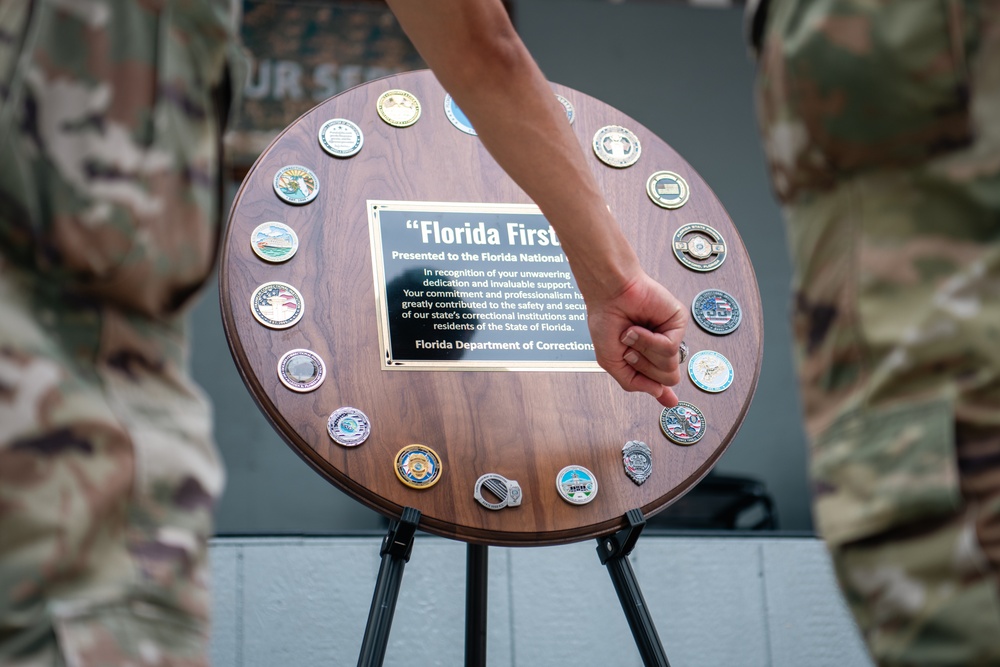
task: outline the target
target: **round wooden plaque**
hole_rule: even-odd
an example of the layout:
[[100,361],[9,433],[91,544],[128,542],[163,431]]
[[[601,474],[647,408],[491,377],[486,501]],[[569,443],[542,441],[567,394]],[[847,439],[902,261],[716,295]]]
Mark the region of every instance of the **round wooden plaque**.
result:
[[[686,375],[675,389],[681,400],[696,405],[705,416],[704,436],[692,446],[679,446],[666,438],[660,428],[661,409],[649,395],[626,393],[604,372],[440,370],[383,370],[367,201],[532,203],[492,159],[475,136],[459,130],[445,115],[445,92],[428,70],[389,77],[353,88],[320,104],[286,129],[260,157],[243,182],[232,209],[221,260],[221,304],[226,335],[242,377],[258,405],[290,446],[327,480],[362,503],[387,516],[398,517],[405,505],[421,510],[421,529],[444,536],[486,545],[549,545],[603,536],[625,526],[624,513],[639,507],[648,517],[673,502],[700,480],[719,459],[744,419],[757,382],[762,358],[762,308],[754,271],[735,226],[710,188],[675,151],[639,123],[604,103],[569,88],[552,85],[575,109],[573,128],[591,159],[593,171],[646,270],[686,304],[705,289],[718,288],[734,296],[742,308],[742,324],[728,335],[714,335],[691,323],[684,337],[691,353],[714,349],[732,362],[733,384],[719,394],[701,390]],[[674,234],[683,224],[707,224],[723,235],[726,260],[713,271],[687,269],[673,253]],[[288,328],[266,328],[251,314],[250,297],[260,285],[273,281],[295,286],[305,301],[301,319]],[[395,471],[396,452],[413,443],[427,445],[441,456],[440,478],[433,486],[419,490],[402,484]],[[287,351],[308,348],[326,362],[326,380],[313,392],[292,391],[278,379],[277,363]],[[640,160],[628,168],[613,168],[597,160],[591,145],[596,132],[609,124],[629,128],[641,142]],[[292,258],[280,263],[264,261],[251,247],[251,235],[261,222],[280,221],[293,229],[300,245]],[[312,202],[294,206],[276,196],[275,173],[287,165],[307,166],[317,177],[320,191]],[[349,119],[364,132],[363,147],[354,157],[335,158],[322,149],[317,134],[326,120]],[[520,506],[493,511],[473,499],[475,482],[487,472],[518,481],[524,495]],[[359,446],[342,447],[326,433],[330,413],[346,405],[363,411],[371,421],[371,435]],[[401,128],[383,121],[375,110],[380,96],[392,88],[413,93],[423,106],[416,123]],[[650,175],[663,169],[683,176],[691,192],[688,202],[675,210],[655,205],[645,188]],[[557,474],[571,464],[585,467],[596,475],[599,491],[588,504],[572,505],[557,493]],[[652,475],[640,486],[626,476],[621,448],[630,440],[644,441],[652,451]]]

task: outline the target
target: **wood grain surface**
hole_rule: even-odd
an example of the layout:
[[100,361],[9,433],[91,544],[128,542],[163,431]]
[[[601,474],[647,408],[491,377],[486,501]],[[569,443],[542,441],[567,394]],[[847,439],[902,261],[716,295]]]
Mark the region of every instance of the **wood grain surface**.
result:
[[[606,373],[583,372],[381,371],[366,200],[505,203],[532,203],[485,151],[478,139],[453,128],[443,111],[444,92],[431,73],[422,70],[370,82],[329,99],[298,119],[273,142],[247,175],[232,208],[221,261],[221,303],[226,336],[243,379],[260,408],[289,445],[324,478],[360,502],[387,516],[398,517],[404,505],[422,511],[421,529],[480,545],[556,545],[606,535],[625,525],[623,514],[638,506],[648,517],[680,497],[712,468],[740,428],[755,389],[762,359],[762,307],[753,269],[734,223],[707,184],[669,145],[619,110],[574,90],[553,84],[576,108],[574,128],[614,212],[648,272],[687,305],[704,288],[722,288],[737,298],[744,312],[741,327],[725,337],[709,334],[692,323],[684,336],[692,353],[708,348],[725,354],[735,368],[735,378],[728,390],[714,395],[700,390],[685,376],[676,390],[681,399],[699,406],[706,418],[706,435],[686,448],[670,442],[659,429],[660,407],[649,395],[624,393]],[[727,259],[716,271],[701,273],[683,267],[670,250],[675,229],[692,221],[712,225],[729,245]],[[249,309],[250,295],[259,284],[274,280],[296,285],[305,298],[304,318],[289,329],[272,330],[256,322]],[[442,476],[435,486],[420,491],[403,485],[394,474],[393,460],[400,448],[413,442],[431,446],[442,458]],[[324,358],[329,376],[318,390],[300,395],[278,382],[277,359],[292,348],[308,348]],[[597,129],[610,124],[626,126],[641,139],[642,153],[637,165],[624,169],[609,168],[594,157],[590,144]],[[263,221],[281,221],[295,229],[301,244],[295,257],[280,265],[262,261],[251,251],[250,233]],[[278,169],[291,164],[305,165],[316,173],[322,186],[316,199],[303,207],[286,204],[276,196],[271,183]],[[357,156],[342,160],[325,154],[316,139],[320,126],[330,118],[349,118],[364,131],[364,147]],[[525,495],[521,506],[492,512],[472,498],[477,477],[490,471],[518,481]],[[371,417],[372,434],[364,444],[350,449],[334,443],[325,430],[330,413],[343,405],[358,408]],[[383,122],[375,112],[378,95],[394,87],[410,91],[422,102],[422,115],[415,125],[400,129]],[[691,187],[690,201],[676,211],[654,206],[644,190],[648,177],[657,170],[677,171]],[[571,463],[584,466],[596,475],[600,490],[590,504],[571,505],[556,490],[556,473]],[[621,448],[627,440],[642,440],[653,450],[653,472],[641,487],[625,476]]]

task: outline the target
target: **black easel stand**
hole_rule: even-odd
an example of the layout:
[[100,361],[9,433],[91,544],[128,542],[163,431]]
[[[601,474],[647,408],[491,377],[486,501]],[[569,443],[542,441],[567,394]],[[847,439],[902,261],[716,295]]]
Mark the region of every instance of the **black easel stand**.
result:
[[467,544],[466,616],[465,661],[465,667],[486,667],[487,621],[488,565],[488,547],[484,545]]
[[413,544],[413,539],[421,513],[413,508],[405,507],[399,521],[393,521],[379,551],[382,558],[357,667],[382,667],[405,563],[409,560]]
[[[598,553],[600,560],[608,569],[645,667],[670,667],[627,555],[632,551],[645,524],[641,509],[632,509],[625,515],[630,527],[598,540]],[[419,510],[406,507],[399,520],[391,524],[380,551],[382,559],[357,667],[382,667],[402,577],[403,569],[411,554],[414,534],[420,518]],[[467,561],[465,667],[486,667],[487,594],[488,590],[488,546],[467,544]]]
[[609,572],[645,667],[670,667],[666,655],[631,565],[627,557],[633,549],[645,524],[643,513],[638,508],[627,511],[626,516],[629,527],[603,538],[598,539],[599,545],[597,551],[602,564],[607,566]]

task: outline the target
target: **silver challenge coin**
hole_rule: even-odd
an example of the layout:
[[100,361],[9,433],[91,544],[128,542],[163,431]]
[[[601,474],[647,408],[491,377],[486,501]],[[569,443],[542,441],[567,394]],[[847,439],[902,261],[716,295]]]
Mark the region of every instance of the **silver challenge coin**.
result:
[[296,392],[304,393],[314,391],[322,384],[326,376],[326,369],[322,358],[314,352],[306,349],[294,349],[287,352],[279,359],[277,368],[280,381],[289,389]]
[[707,392],[714,393],[722,392],[731,386],[734,378],[734,368],[727,358],[720,353],[712,350],[701,350],[693,355],[688,363],[688,372],[693,383],[701,389]]
[[[495,473],[488,473],[481,476],[477,481],[474,487],[474,498],[483,506],[491,510],[500,510],[506,507],[513,507],[521,505],[522,491],[518,483]],[[496,500],[490,500],[482,494],[484,487]]]
[[329,416],[327,427],[328,434],[334,442],[346,447],[352,447],[360,445],[369,437],[371,430],[371,425],[367,416],[360,410],[350,407],[340,407]]
[[723,290],[713,289],[707,289],[695,296],[691,308],[694,321],[703,329],[713,334],[724,335],[731,333],[737,329],[742,319],[742,312],[739,304],[733,296]]
[[318,134],[320,146],[330,155],[339,158],[348,158],[354,156],[362,149],[364,138],[362,131],[358,125],[349,120],[341,118],[337,118],[326,121],[321,127]]
[[571,465],[565,467],[558,473],[556,483],[557,491],[562,498],[571,504],[582,505],[590,502],[596,497],[598,486],[596,478],[592,472],[581,466]]
[[623,463],[627,476],[637,485],[642,485],[650,476],[652,472],[652,454],[651,450],[645,442],[632,440],[624,445],[622,451],[623,459]]

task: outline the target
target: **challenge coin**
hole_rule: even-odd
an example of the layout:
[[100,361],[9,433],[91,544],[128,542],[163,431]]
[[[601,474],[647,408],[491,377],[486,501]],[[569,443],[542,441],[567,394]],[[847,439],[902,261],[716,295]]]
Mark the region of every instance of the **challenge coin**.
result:
[[400,449],[395,458],[395,471],[398,478],[402,483],[412,488],[423,489],[431,487],[439,480],[441,472],[441,459],[433,449],[419,444],[412,444]]
[[354,156],[361,150],[364,140],[362,131],[358,125],[347,119],[337,118],[326,121],[318,132],[319,143],[326,152],[332,156],[340,158],[346,158]]
[[691,223],[682,226],[676,231],[673,240],[673,251],[678,260],[687,267],[695,271],[706,272],[717,269],[725,260],[727,252],[726,245],[720,233],[710,226],[700,223]]
[[632,440],[627,442],[622,449],[624,467],[627,475],[637,486],[642,484],[650,477],[652,470],[652,463],[651,450],[644,442]]
[[304,300],[299,290],[286,283],[273,281],[260,285],[253,293],[250,300],[251,310],[255,318],[262,324],[273,329],[283,329],[291,327],[301,319],[304,309]]
[[564,468],[558,473],[556,483],[557,490],[560,496],[570,503],[580,505],[588,503],[595,498],[598,488],[597,480],[592,472],[581,466],[571,465]]
[[696,386],[705,391],[713,393],[722,392],[731,385],[734,377],[733,367],[727,358],[718,352],[710,350],[701,350],[693,355],[688,363],[689,376]]
[[470,135],[477,136],[477,133],[466,116],[454,101],[450,94],[445,94],[444,105],[445,113],[448,119],[456,128],[465,133]]
[[[512,507],[521,505],[522,493],[521,488],[517,482],[506,478],[496,473],[488,473],[481,476],[477,481],[474,488],[474,498],[485,507],[492,510],[499,510],[505,507]],[[483,495],[484,488],[492,495],[493,500]]]
[[731,333],[738,328],[742,318],[741,309],[735,298],[726,292],[718,289],[707,289],[696,295],[692,303],[692,316],[696,323],[705,330],[713,334],[724,335]]
[[278,362],[278,375],[281,382],[290,390],[302,393],[310,392],[318,388],[325,381],[326,371],[324,361],[315,353],[306,349],[293,349],[282,355]]
[[281,168],[276,174],[273,181],[274,189],[279,198],[288,203],[296,205],[301,205],[309,203],[317,196],[319,189],[319,182],[314,172],[306,167],[298,165],[291,165]]
[[378,116],[387,123],[396,127],[405,127],[413,125],[419,119],[421,111],[420,101],[411,93],[400,89],[392,89],[379,96],[376,104]]
[[296,233],[287,225],[280,222],[266,222],[257,226],[251,234],[251,246],[255,254],[263,260],[274,263],[288,261],[298,249],[299,243]]
[[[466,115],[458,106],[450,94],[446,94],[444,100],[444,109],[446,116],[453,126],[465,133],[470,135],[477,136],[477,133]],[[575,119],[575,109],[570,101],[559,94],[555,94],[555,96],[565,110],[569,123],[572,124]]]
[[564,108],[569,122],[572,125],[575,119],[575,108],[569,100],[563,96],[555,93],[556,98]]
[[689,351],[688,345],[683,339],[679,345],[679,352],[678,350],[679,358],[679,362],[683,364],[688,355]]
[[677,444],[685,446],[694,444],[704,436],[706,429],[706,420],[701,411],[691,403],[680,401],[676,407],[663,409],[660,416],[660,422],[661,430],[668,439]]
[[654,203],[666,209],[675,209],[681,207],[687,202],[689,195],[689,189],[687,183],[680,175],[670,171],[657,171],[650,176],[646,185],[647,194]]
[[348,447],[354,447],[363,443],[371,433],[371,425],[367,416],[360,410],[350,407],[341,407],[334,411],[328,419],[327,431],[332,440],[338,444]]
[[617,168],[626,168],[636,163],[641,153],[641,147],[638,137],[631,131],[626,128],[615,125],[601,127],[595,134],[592,145],[595,153],[600,160],[610,166]]

